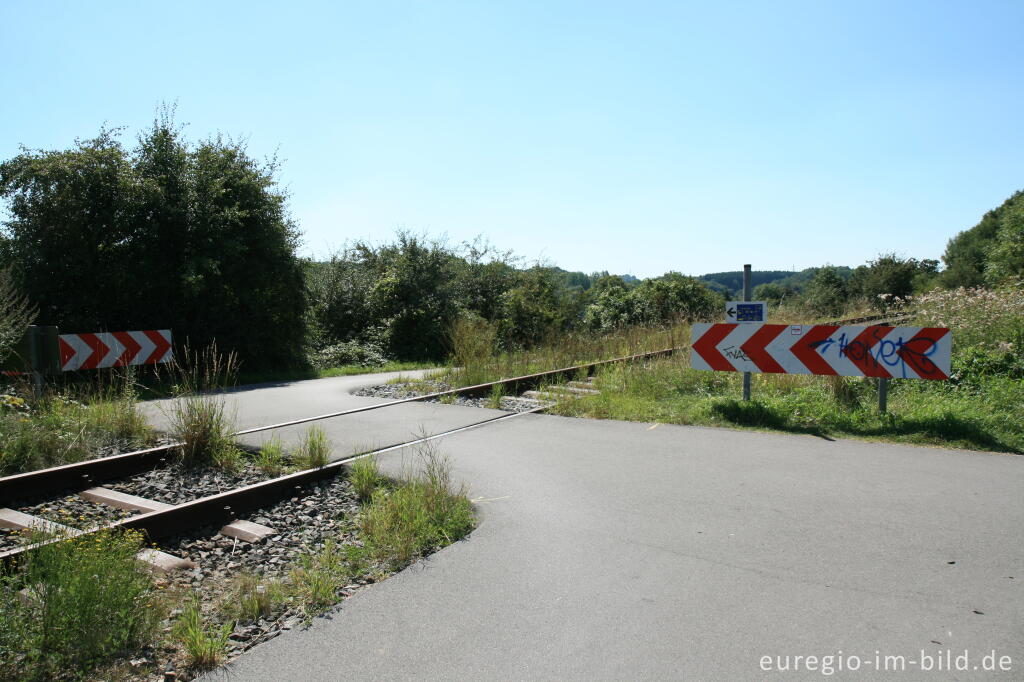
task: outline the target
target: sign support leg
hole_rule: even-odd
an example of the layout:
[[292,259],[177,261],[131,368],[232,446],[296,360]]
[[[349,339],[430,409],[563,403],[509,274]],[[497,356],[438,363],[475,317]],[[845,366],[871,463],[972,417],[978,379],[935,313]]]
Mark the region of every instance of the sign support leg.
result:
[[[751,299],[751,264],[745,264],[743,270],[743,301],[748,303]],[[751,372],[743,372],[743,401],[750,401],[751,397]]]
[[878,402],[879,412],[884,415],[887,411],[887,398],[889,379],[880,377],[878,380]]
[[42,399],[44,385],[42,349],[42,337],[39,327],[32,325],[27,330],[29,342],[30,365],[32,377],[33,389],[33,395],[36,400]]

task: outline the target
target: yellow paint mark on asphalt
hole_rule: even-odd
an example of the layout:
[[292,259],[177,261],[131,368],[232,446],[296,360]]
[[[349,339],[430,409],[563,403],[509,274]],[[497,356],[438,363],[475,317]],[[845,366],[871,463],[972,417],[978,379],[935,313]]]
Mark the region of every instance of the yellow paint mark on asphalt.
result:
[[649,431],[654,429],[661,425],[660,423],[655,423],[647,429]]

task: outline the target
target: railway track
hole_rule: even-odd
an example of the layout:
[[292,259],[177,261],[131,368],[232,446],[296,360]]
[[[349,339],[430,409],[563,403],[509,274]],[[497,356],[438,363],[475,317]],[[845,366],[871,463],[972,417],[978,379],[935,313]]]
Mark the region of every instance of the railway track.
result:
[[[169,460],[182,443],[174,443],[129,453],[0,478],[0,526],[13,530],[38,529],[56,536],[43,542],[57,542],[111,528],[132,529],[143,532],[150,542],[206,526],[220,527],[220,534],[247,542],[258,542],[275,534],[274,528],[237,518],[247,513],[270,506],[285,498],[300,494],[305,487],[337,476],[345,466],[358,459],[410,447],[457,433],[544,411],[551,405],[543,404],[535,408],[501,415],[407,441],[359,452],[323,466],[265,480],[183,502],[170,504],[123,493],[98,484],[125,478],[158,468]],[[417,402],[443,400],[450,396],[483,397],[499,387],[507,395],[525,394],[537,400],[550,400],[560,395],[586,395],[594,391],[584,383],[571,381],[585,371],[589,376],[600,366],[652,359],[672,354],[676,349],[667,349],[443,391],[242,430],[232,435],[241,436]],[[65,494],[69,492],[87,500],[133,513],[121,519],[85,529],[78,529],[7,507],[11,501]],[[141,552],[139,558],[155,570],[167,572],[192,566],[189,561],[151,549]],[[0,550],[0,562],[8,566],[36,544]],[[538,392],[538,387],[569,379],[564,387]]]
[[873,315],[826,322],[820,324],[830,326],[840,326],[860,324],[868,322],[884,326],[895,326],[914,320],[914,313],[906,312],[892,315]]

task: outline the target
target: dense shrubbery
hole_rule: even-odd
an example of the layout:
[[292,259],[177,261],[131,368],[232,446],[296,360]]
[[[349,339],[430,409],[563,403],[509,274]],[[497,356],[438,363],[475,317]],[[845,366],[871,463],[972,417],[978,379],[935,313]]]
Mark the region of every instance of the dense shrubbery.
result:
[[997,208],[985,214],[977,225],[956,235],[948,244],[943,257],[946,267],[941,276],[944,285],[948,287],[975,287],[983,284],[997,285],[1009,278],[1024,276],[1024,192],[1018,191]]
[[173,328],[176,337],[202,347],[215,338],[223,348],[234,349],[251,367],[293,365],[301,359],[304,340],[304,285],[301,265],[295,254],[298,232],[285,211],[285,196],[275,188],[273,163],[261,166],[248,156],[243,146],[217,137],[191,146],[166,115],[128,151],[109,130],[62,151],[27,151],[0,165],[0,197],[7,199],[10,216],[0,232],[0,265],[10,264],[20,289],[39,310],[39,324],[59,325],[64,332]]
[[513,256],[476,243],[453,247],[443,242],[400,232],[394,243],[377,246],[359,242],[326,262],[308,265],[312,363],[321,368],[337,362],[366,365],[383,364],[385,358],[441,360],[452,354],[451,333],[459,324],[474,326],[476,333],[484,333],[491,351],[513,351],[531,347],[565,334],[585,330],[607,332],[631,326],[656,326],[717,317],[722,298],[694,279],[675,272],[640,282],[603,274],[570,273],[548,266],[523,267]]

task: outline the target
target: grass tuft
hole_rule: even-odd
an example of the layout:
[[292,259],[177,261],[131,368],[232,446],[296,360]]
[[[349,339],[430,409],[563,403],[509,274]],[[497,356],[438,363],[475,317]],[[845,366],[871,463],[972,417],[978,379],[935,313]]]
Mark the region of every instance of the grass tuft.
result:
[[323,467],[328,464],[331,451],[329,442],[323,429],[317,426],[312,426],[307,431],[294,458],[297,466],[301,469],[310,469]]
[[291,572],[289,577],[292,590],[308,618],[320,614],[341,600],[341,591],[353,577],[364,573],[368,567],[363,548],[351,545],[339,545],[330,538],[319,552],[305,554],[300,557],[298,565]]
[[253,622],[263,618],[269,618],[279,611],[288,598],[287,586],[278,579],[267,579],[248,573],[242,573],[235,581],[224,604],[223,610],[231,619],[246,622]]
[[432,550],[460,539],[469,533],[474,526],[472,508],[463,486],[456,487],[452,484],[449,461],[428,444],[419,449],[421,470],[391,489],[378,487],[360,518],[360,525],[367,547],[373,558],[396,570]]
[[264,443],[254,461],[255,466],[263,473],[270,477],[276,477],[282,475],[285,470],[285,454],[284,449],[279,437],[275,436]]
[[234,418],[228,412],[224,395],[218,391],[232,384],[237,373],[237,360],[234,354],[221,355],[214,344],[196,353],[185,349],[180,360],[176,358],[169,370],[175,381],[174,392],[176,397],[168,403],[167,414],[173,435],[182,442],[181,457],[184,463],[191,466],[214,466],[230,469],[240,467],[240,457],[231,437],[234,427]]
[[354,491],[361,502],[366,502],[370,500],[377,489],[384,483],[384,479],[380,473],[376,459],[371,456],[359,459],[352,463],[349,469],[348,476]]
[[203,620],[201,604],[198,597],[183,608],[172,628],[172,635],[181,642],[187,656],[189,665],[201,669],[211,668],[219,663],[223,657],[228,640],[234,628],[234,623],[215,624],[207,625]]

